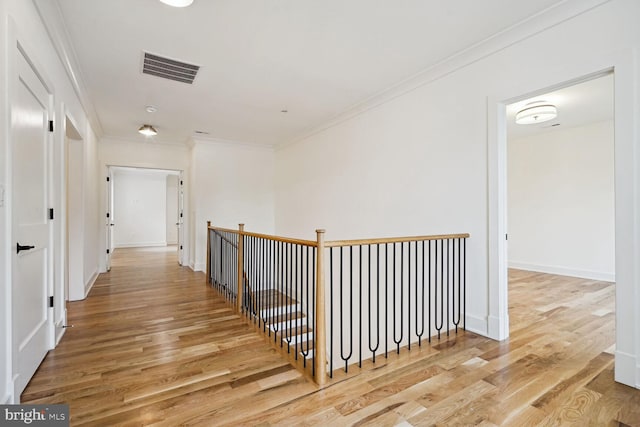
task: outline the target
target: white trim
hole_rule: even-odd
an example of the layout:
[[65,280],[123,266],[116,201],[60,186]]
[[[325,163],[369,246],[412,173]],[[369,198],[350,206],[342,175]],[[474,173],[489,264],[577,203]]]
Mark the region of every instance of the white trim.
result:
[[[634,356],[640,353],[640,308],[638,302],[638,284],[640,280],[640,267],[637,262],[640,245],[640,219],[638,213],[640,198],[638,179],[640,172],[640,151],[633,149],[638,141],[638,100],[639,96],[637,54],[636,50],[617,51],[600,57],[586,58],[563,76],[558,77],[553,87],[566,86],[613,69],[615,82],[615,115],[614,119],[615,135],[615,240],[616,262],[615,272],[616,282],[616,342],[617,354]],[[499,96],[490,96],[488,107],[488,210],[488,228],[489,250],[488,262],[489,278],[489,318],[496,317],[501,321],[489,323],[489,336],[508,336],[508,322],[507,281],[505,277],[508,264],[506,254],[500,247],[500,241],[504,242],[504,233],[506,229],[506,218],[504,208],[505,196],[498,175],[505,172],[500,170],[498,158],[506,154],[506,130],[504,124],[506,104],[548,91],[550,87],[535,89],[529,94],[504,93]],[[622,356],[617,356],[615,368],[616,381],[635,387],[639,382],[640,374],[633,363],[628,367]]]
[[77,57],[70,41],[69,35],[64,23],[64,19],[57,3],[47,0],[33,0],[34,4],[42,22],[61,62],[65,70],[74,91],[77,96],[98,139],[103,135],[103,129],[95,108],[89,96],[81,74],[79,69]]
[[197,272],[198,271],[205,271],[206,263],[202,262],[204,263],[190,263],[190,265],[189,265],[192,270]]
[[63,313],[63,315],[60,322],[59,323],[55,325],[56,330],[55,343],[56,348],[57,346],[66,332],[66,330],[65,325],[66,327],[67,312],[66,308],[64,308]]
[[508,261],[509,268],[545,273],[567,276],[589,279],[610,282],[615,282],[615,272],[602,272],[589,270],[577,269],[559,266],[542,265],[516,261]]
[[349,107],[328,121],[318,126],[312,128],[276,146],[276,150],[296,144],[311,136],[348,120],[376,107],[391,101],[424,85],[437,80],[484,58],[494,54],[512,45],[520,42],[610,1],[611,0],[566,0],[558,4],[554,5],[452,55],[424,70]]
[[226,146],[234,148],[238,148],[238,147],[262,150],[267,151],[274,151],[276,147],[273,145],[242,141],[236,141],[223,139],[219,138],[209,137],[202,137],[200,136],[196,137],[192,137],[190,141],[190,148],[200,144],[204,145],[219,146]]
[[465,329],[467,330],[483,336],[488,336],[488,324],[487,319],[467,314],[465,318]]
[[[5,394],[0,402],[1,402],[0,404],[6,405],[7,404],[11,404],[12,402],[12,396],[8,394]],[[11,389],[13,389],[13,386],[11,386]]]
[[[636,357],[631,354],[617,350],[615,351],[615,365],[614,380],[621,383],[638,388],[640,388],[640,381],[637,380],[640,378],[640,366],[637,366]],[[628,379],[636,377],[636,384],[629,384]]]
[[97,279],[99,275],[99,274],[98,270],[94,271],[91,277],[85,284],[85,293],[84,298],[86,298],[90,292]]
[[165,241],[158,241],[152,242],[154,241],[150,242],[135,242],[131,243],[119,244],[114,245],[115,250],[116,249],[121,248],[144,247],[166,247],[167,245]]

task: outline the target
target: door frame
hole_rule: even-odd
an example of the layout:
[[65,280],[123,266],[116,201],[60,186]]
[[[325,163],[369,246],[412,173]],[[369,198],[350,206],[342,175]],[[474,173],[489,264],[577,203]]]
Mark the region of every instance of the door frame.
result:
[[[178,172],[178,206],[179,210],[178,219],[179,224],[178,229],[178,248],[177,252],[178,258],[178,263],[182,266],[186,265],[184,246],[185,235],[184,232],[185,225],[184,206],[184,198],[186,186],[184,180],[184,169],[177,169],[158,167],[141,166],[114,164],[105,164],[106,173],[105,177],[109,177],[108,186],[105,197],[106,206],[105,213],[109,213],[110,220],[113,220],[113,203],[115,199],[115,192],[113,174],[113,168],[143,169],[174,172]],[[114,250],[113,237],[113,227],[107,224],[110,222],[105,222],[105,243],[110,252],[108,255],[105,249],[104,256],[105,267],[109,272],[110,264],[110,256]],[[108,234],[111,233],[111,242]],[[111,244],[111,248],[108,248],[109,244]]]
[[499,340],[507,339],[509,334],[507,258],[506,243],[506,149],[507,145],[506,122],[506,106],[519,100],[588,80],[604,73],[614,71],[614,89],[615,217],[615,228],[616,326],[615,381],[640,389],[640,289],[640,267],[636,261],[640,256],[640,220],[639,216],[640,184],[636,181],[640,173],[640,150],[633,149],[638,140],[635,119],[639,114],[637,101],[640,89],[633,83],[639,71],[635,59],[636,53],[632,51],[614,56],[604,63],[590,64],[579,77],[570,76],[560,83],[554,84],[525,93],[488,96],[488,227],[489,253],[488,262],[489,302],[487,322],[487,336]]

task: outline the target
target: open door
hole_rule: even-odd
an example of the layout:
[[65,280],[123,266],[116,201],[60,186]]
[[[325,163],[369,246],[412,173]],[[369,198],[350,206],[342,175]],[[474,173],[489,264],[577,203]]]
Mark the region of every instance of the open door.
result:
[[113,184],[114,186],[113,177],[113,173],[111,168],[109,168],[106,180],[107,192],[106,190],[107,198],[107,211],[105,217],[106,243],[106,268],[109,272],[111,268],[111,259],[114,247],[113,236],[114,224],[115,226],[113,215],[114,209]]
[[178,219],[177,223],[178,231],[178,261],[180,265],[184,265],[183,259],[184,249],[183,250],[184,244],[184,189],[183,172],[181,171],[179,175],[178,190]]

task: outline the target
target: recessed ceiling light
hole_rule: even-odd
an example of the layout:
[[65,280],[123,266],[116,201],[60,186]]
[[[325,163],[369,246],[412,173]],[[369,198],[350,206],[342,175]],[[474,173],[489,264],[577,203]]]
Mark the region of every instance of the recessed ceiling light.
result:
[[147,105],[145,109],[148,113],[155,113],[157,110],[157,108],[151,105]]
[[193,0],[160,0],[161,2],[170,6],[177,7],[185,7],[190,6],[193,2]]
[[139,128],[138,132],[143,135],[148,136],[154,136],[158,133],[156,129],[152,126],[148,124],[145,124]]
[[554,119],[557,115],[557,109],[554,105],[548,104],[543,101],[531,103],[526,105],[525,108],[517,112],[515,119],[517,124],[532,124],[545,122]]

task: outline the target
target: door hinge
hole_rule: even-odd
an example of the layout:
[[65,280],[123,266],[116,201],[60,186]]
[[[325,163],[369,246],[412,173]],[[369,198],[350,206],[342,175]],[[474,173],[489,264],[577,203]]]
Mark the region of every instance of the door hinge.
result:
[[53,120],[50,120],[49,123],[49,132],[53,132],[54,130],[54,124]]
[[106,252],[108,254],[110,254],[110,249],[107,249]]
[[108,218],[110,218],[110,214],[108,211],[106,214],[107,219]]
[[110,182],[110,177],[106,177],[106,181],[109,182]]
[[52,308],[54,307],[54,296],[50,296],[49,299],[49,307]]
[[181,185],[183,185],[183,181],[181,179],[180,184]]
[[180,244],[180,250],[184,249],[183,248],[182,244],[181,246]]
[[54,219],[54,210],[55,209],[51,208],[49,210],[49,219],[52,220]]
[[180,214],[180,218],[183,218],[183,214],[182,211]]
[[505,240],[508,240],[508,234],[505,234]]

